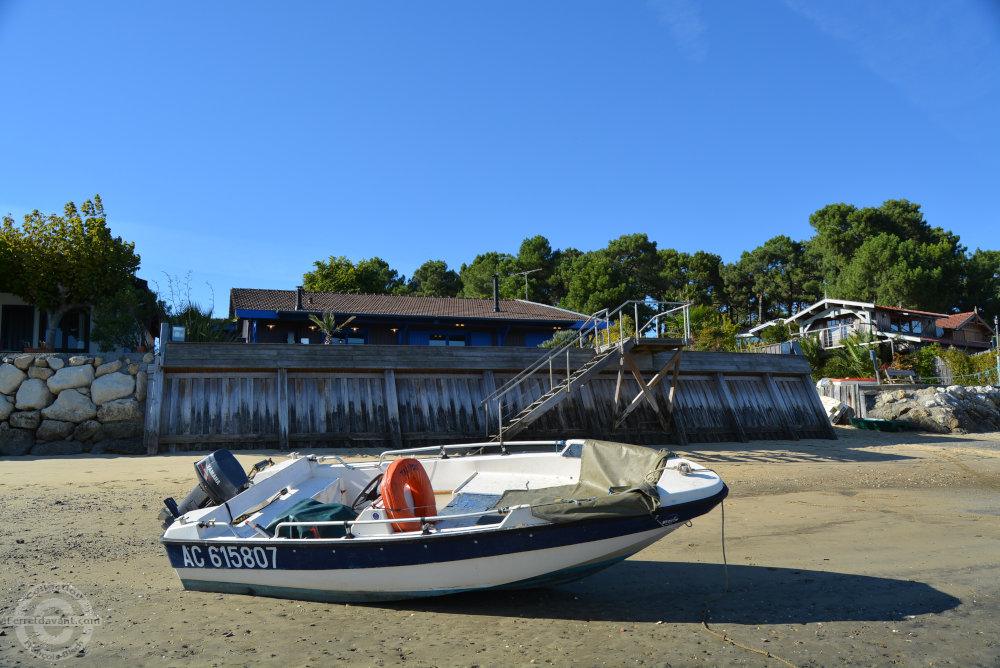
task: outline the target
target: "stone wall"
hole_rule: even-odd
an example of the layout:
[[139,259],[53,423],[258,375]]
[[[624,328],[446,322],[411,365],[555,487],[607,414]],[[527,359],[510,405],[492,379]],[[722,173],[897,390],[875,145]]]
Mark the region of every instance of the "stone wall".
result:
[[939,386],[920,389],[900,389],[880,392],[876,397],[874,407],[868,410],[867,416],[871,418],[909,421],[918,429],[937,433],[990,432],[1000,430],[1000,388],[989,386]]
[[138,454],[145,452],[142,446],[148,364],[154,359],[151,353],[101,357],[61,354],[28,354],[6,357],[0,360],[0,456],[37,455],[59,455],[108,452]]

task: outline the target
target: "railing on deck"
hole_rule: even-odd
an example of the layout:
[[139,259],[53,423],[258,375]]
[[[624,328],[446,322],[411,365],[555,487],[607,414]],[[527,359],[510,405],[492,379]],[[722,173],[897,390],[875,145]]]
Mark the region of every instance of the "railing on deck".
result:
[[[603,309],[588,317],[581,325],[576,335],[569,338],[541,357],[536,363],[522,371],[480,402],[486,412],[486,425],[490,424],[490,403],[496,404],[497,434],[502,438],[505,414],[512,414],[504,398],[543,371],[548,370],[550,391],[556,388],[556,364],[561,374],[564,357],[566,378],[560,383],[565,383],[568,392],[570,379],[575,369],[571,363],[569,350],[576,348],[589,348],[598,353],[606,352],[616,346],[620,349],[626,340],[633,338],[638,341],[644,338],[666,338],[677,339],[680,345],[689,345],[692,339],[689,312],[691,304],[686,302],[667,302],[649,299],[628,301],[613,310]],[[626,328],[624,321],[627,315],[633,316],[633,326]],[[647,318],[640,326],[640,315]]]

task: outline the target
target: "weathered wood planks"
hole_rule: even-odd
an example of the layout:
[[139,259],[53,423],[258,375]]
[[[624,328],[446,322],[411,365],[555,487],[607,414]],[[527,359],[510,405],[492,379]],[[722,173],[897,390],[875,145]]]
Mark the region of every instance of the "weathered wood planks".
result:
[[[496,408],[480,403],[497,387],[540,358],[541,350],[528,348],[438,348],[395,346],[325,346],[167,343],[164,365],[154,370],[147,404],[146,451],[193,449],[226,444],[230,447],[353,447],[394,448],[442,442],[480,441],[496,431]],[[835,437],[809,380],[809,362],[797,356],[688,352],[665,374],[676,352],[636,347],[621,381],[615,364],[574,390],[567,399],[517,435],[523,439],[583,437],[609,438],[647,444],[679,444],[726,440],[747,441],[780,438]],[[504,413],[508,418],[550,389],[547,370],[508,395]],[[614,431],[616,394],[647,396]],[[570,356],[574,371],[592,357],[588,350],[573,350]],[[671,411],[669,424],[652,408]],[[640,389],[641,378],[658,380]],[[566,370],[558,369],[555,380],[561,380]]]

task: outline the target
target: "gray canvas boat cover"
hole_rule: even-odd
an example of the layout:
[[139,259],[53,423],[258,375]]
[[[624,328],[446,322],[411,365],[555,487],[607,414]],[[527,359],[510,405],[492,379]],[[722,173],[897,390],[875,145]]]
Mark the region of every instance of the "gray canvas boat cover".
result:
[[580,480],[577,484],[528,490],[507,490],[493,508],[500,508],[529,504],[534,517],[555,523],[564,523],[587,519],[644,515],[651,513],[660,506],[656,483],[667,459],[674,455],[666,450],[656,450],[642,446],[586,439],[582,448]]

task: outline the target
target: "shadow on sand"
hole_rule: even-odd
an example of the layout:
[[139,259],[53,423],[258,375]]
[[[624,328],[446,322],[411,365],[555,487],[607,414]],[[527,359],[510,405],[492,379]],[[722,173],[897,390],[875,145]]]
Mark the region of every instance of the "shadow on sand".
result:
[[[720,596],[725,588],[722,565],[630,560],[577,583],[546,589],[471,593],[391,604],[385,607],[432,612],[539,619],[562,619],[586,621],[700,623],[705,602]],[[920,582],[822,571],[729,565],[729,593],[710,604],[712,622],[741,624],[900,620],[905,616],[938,613],[958,606],[962,601]]]

